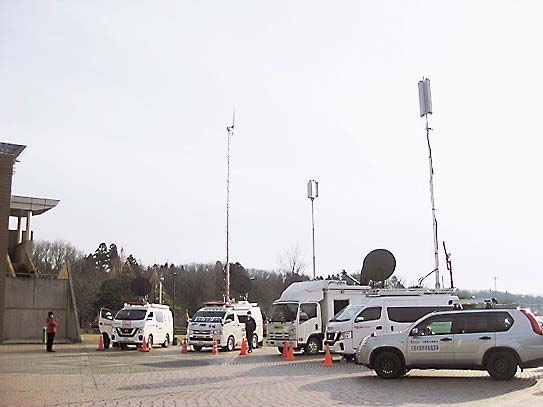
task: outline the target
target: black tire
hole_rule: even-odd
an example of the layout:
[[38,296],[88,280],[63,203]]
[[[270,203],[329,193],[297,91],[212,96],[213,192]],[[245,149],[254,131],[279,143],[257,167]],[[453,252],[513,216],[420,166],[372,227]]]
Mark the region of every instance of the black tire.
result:
[[153,345],[153,335],[149,335],[147,343],[148,348],[151,349]]
[[278,350],[280,354],[283,354],[284,348],[282,347],[277,347]]
[[192,345],[194,350],[194,351],[199,352],[201,351],[203,347],[198,345]]
[[353,354],[344,354],[342,355],[344,359],[348,362],[352,362],[354,359],[355,355]]
[[515,356],[508,352],[504,351],[497,351],[492,353],[488,359],[486,366],[488,372],[491,377],[497,380],[509,380],[515,376],[517,369],[518,364]]
[[258,337],[256,333],[254,333],[252,339],[252,349],[256,349],[258,346]]
[[315,337],[310,337],[307,343],[305,344],[304,349],[304,353],[307,355],[314,355],[319,353],[320,347],[319,340]]
[[164,341],[161,345],[163,348],[167,348],[169,346],[170,342],[169,334],[167,334]]
[[378,376],[384,379],[392,379],[400,377],[405,371],[405,368],[400,358],[396,353],[388,351],[383,351],[377,355],[373,364],[374,365],[374,369]]
[[233,336],[229,336],[227,340],[227,344],[226,345],[223,349],[226,351],[230,352],[234,350],[235,346],[235,339]]
[[108,334],[106,333],[104,333],[102,334],[103,338],[104,349],[109,349],[110,347],[110,339]]

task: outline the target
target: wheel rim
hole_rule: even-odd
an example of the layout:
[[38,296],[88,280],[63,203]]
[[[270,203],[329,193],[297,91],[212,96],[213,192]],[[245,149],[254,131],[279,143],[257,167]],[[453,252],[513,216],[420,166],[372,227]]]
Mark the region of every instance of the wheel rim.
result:
[[153,339],[152,335],[150,336],[149,337],[148,342],[148,346],[149,348],[152,347],[153,343]]
[[501,358],[497,360],[496,360],[494,364],[494,367],[497,373],[501,374],[505,374],[508,370],[508,364],[506,360]]
[[394,370],[394,362],[388,358],[381,363],[381,370],[386,374],[392,374]]
[[165,342],[166,348],[169,344],[169,335],[167,334],[165,340]]
[[229,337],[228,342],[228,350],[230,351],[234,349],[234,339],[233,337]]
[[253,335],[252,340],[252,347],[255,348],[258,346],[258,340],[256,335]]
[[310,341],[308,345],[308,346],[310,353],[314,354],[318,352],[318,346],[316,342],[314,341]]

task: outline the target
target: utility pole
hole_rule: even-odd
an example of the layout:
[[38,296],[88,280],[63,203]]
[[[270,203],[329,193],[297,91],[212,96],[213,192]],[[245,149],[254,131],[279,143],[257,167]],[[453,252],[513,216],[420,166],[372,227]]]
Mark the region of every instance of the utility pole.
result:
[[311,202],[312,227],[312,237],[313,259],[313,281],[316,277],[316,272],[315,249],[315,237],[314,214],[314,201],[318,196],[318,182],[314,180],[309,180],[307,186],[307,195]]
[[226,279],[225,298],[225,302],[230,302],[230,270],[229,247],[229,214],[230,192],[230,146],[231,138],[234,132],[235,118],[235,107],[233,110],[233,116],[232,125],[227,127],[227,188],[226,211]]
[[429,153],[430,188],[432,215],[433,224],[434,244],[435,276],[436,280],[435,285],[436,290],[440,288],[439,270],[438,237],[438,233],[436,215],[434,196],[433,178],[434,174],[433,167],[432,154],[429,135],[431,129],[428,124],[428,114],[432,114],[432,107],[430,85],[430,80],[424,77],[418,84],[419,96],[420,116],[425,118],[426,127],[425,125],[427,142]]

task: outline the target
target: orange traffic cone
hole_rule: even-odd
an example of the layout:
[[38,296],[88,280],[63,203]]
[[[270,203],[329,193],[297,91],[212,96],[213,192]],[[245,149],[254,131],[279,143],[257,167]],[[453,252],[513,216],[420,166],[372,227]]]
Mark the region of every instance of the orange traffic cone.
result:
[[95,350],[100,351],[101,351],[105,350],[104,346],[104,342],[103,337],[104,336],[100,335],[98,348]]
[[284,340],[283,345],[283,349],[282,358],[285,359],[287,358],[288,352],[288,344],[286,340]]
[[217,342],[214,338],[213,342],[212,355],[216,355],[218,354],[217,343]]
[[183,340],[182,347],[182,353],[188,353],[188,346],[186,338]]
[[148,346],[147,345],[146,339],[144,335],[142,345],[140,351],[143,352],[149,352],[150,350]]
[[323,365],[325,367],[332,367],[333,365],[333,361],[330,353],[329,346],[327,343],[326,346],[325,357]]
[[296,360],[294,356],[293,349],[293,348],[289,342],[288,344],[288,348],[287,355],[285,359],[285,360],[289,361],[293,361]]
[[241,350],[239,355],[243,356],[247,356],[248,355],[247,350],[247,340],[244,338],[243,338],[241,346]]

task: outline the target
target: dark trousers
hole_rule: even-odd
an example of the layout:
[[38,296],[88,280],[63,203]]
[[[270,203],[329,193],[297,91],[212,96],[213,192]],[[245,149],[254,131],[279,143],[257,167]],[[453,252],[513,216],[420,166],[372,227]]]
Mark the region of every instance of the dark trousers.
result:
[[52,351],[55,334],[56,333],[47,333],[47,346],[46,344],[47,351]]
[[253,340],[254,332],[248,331],[247,334],[247,339],[249,350],[252,351],[253,349]]

